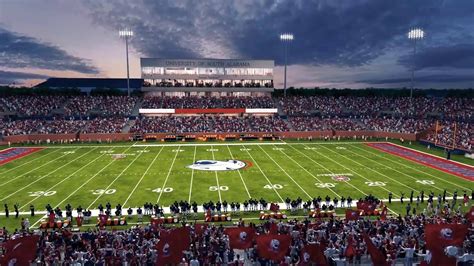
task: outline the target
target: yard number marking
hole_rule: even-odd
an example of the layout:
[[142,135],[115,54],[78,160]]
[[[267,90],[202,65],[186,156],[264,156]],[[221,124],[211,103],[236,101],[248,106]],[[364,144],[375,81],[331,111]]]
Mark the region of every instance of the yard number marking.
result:
[[27,192],[31,195],[28,195],[34,197],[45,196],[51,196],[57,193],[55,192],[57,191],[37,191],[33,192]]
[[386,184],[385,182],[377,181],[368,181],[370,182],[365,182],[366,185],[371,186],[385,186]]
[[320,188],[331,188],[335,187],[335,184],[333,183],[315,183],[316,186]]
[[272,185],[268,184],[263,187],[266,189],[282,189],[283,187],[282,185],[278,184],[274,184]]
[[209,189],[209,191],[227,191],[229,190],[228,186],[210,186]]

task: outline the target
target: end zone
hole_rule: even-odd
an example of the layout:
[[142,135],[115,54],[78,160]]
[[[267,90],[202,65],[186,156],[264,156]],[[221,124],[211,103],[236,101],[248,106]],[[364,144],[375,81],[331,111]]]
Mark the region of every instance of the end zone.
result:
[[12,148],[8,148],[0,151],[0,165],[3,165],[14,160],[24,157],[30,154],[41,150],[45,148],[34,147],[36,148],[28,147],[20,147],[16,148],[14,147]]

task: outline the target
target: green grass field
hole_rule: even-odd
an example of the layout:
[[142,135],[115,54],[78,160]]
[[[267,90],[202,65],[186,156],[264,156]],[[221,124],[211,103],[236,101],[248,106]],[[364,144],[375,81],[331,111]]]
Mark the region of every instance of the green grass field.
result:
[[[199,203],[222,200],[242,202],[250,197],[275,202],[283,202],[286,197],[307,200],[317,196],[344,197],[350,196],[355,199],[370,194],[385,200],[391,191],[396,199],[403,193],[407,197],[413,189],[416,196],[423,189],[426,195],[431,190],[437,195],[447,188],[449,197],[455,189],[462,196],[464,189],[470,195],[472,186],[470,181],[373,149],[362,143],[352,142],[285,142],[186,143],[162,144],[158,143],[121,143],[109,145],[73,145],[49,146],[43,150],[0,166],[0,203],[9,205],[12,214],[14,204],[19,204],[21,212],[27,212],[32,203],[39,212],[49,203],[53,207],[63,207],[69,203],[75,208],[79,205],[88,209],[96,209],[99,203],[122,204],[125,208],[142,206],[145,201],[167,206],[175,201],[184,200]],[[252,166],[239,171],[205,171],[193,170],[186,167],[196,161],[207,160],[222,160],[233,159],[251,162]],[[333,175],[347,176],[350,181],[334,181]],[[125,158],[113,159],[111,154],[126,154]],[[0,227],[9,224],[2,215],[0,219]],[[412,148],[428,151],[421,145],[407,145]],[[33,224],[43,216],[37,215],[34,219],[30,219]],[[397,206],[394,210],[403,212],[403,206]],[[460,160],[473,165],[469,160]]]

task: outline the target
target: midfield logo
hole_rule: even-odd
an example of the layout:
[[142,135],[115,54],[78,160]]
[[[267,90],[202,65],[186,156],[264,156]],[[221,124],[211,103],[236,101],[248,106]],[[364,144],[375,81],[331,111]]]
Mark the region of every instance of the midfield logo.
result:
[[236,160],[219,161],[215,160],[201,160],[197,161],[191,165],[187,166],[188,168],[196,170],[211,171],[229,171],[238,170],[244,168],[246,165],[246,163],[242,161]]

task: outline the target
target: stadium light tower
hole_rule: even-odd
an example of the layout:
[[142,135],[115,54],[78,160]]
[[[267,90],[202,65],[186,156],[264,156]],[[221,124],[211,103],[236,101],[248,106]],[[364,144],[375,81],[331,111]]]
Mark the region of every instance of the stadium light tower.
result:
[[133,31],[129,29],[119,30],[119,36],[125,39],[126,47],[126,56],[127,74],[127,94],[129,97],[131,93],[130,91],[129,68],[129,64],[128,45],[128,39],[133,36]]
[[288,45],[292,40],[293,42],[294,37],[292,33],[282,33],[284,34],[280,34],[280,41],[282,41],[284,45],[285,49],[285,58],[284,77],[284,97],[286,97],[287,87],[287,49]]
[[416,58],[416,45],[417,41],[423,39],[425,36],[425,32],[420,28],[414,28],[409,31],[407,35],[409,40],[413,40],[414,45],[413,56],[413,64],[411,82],[410,98],[411,100],[412,101],[415,78]]

